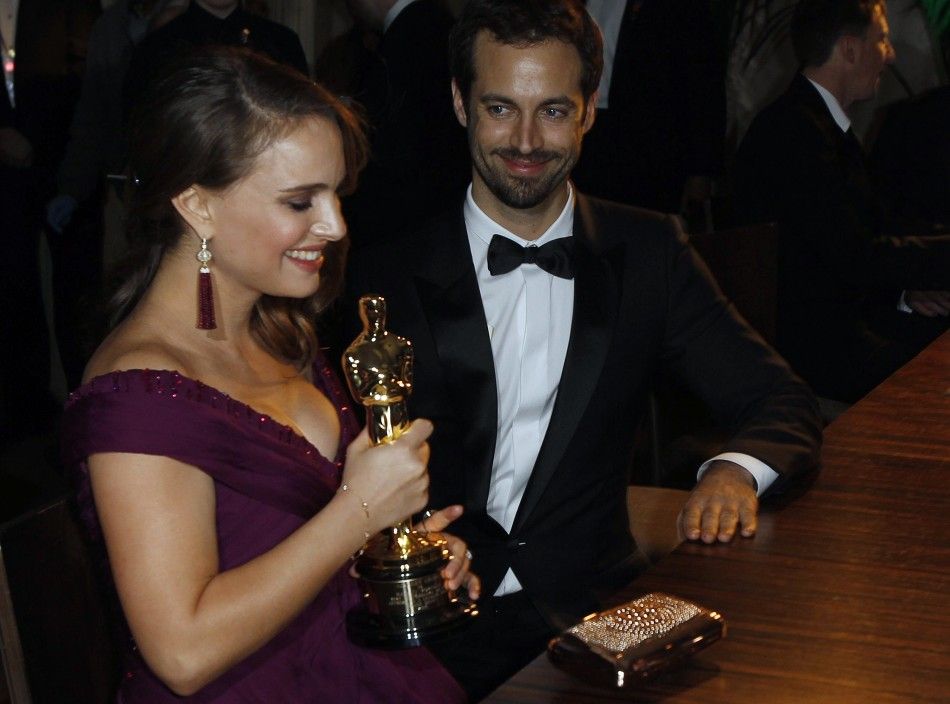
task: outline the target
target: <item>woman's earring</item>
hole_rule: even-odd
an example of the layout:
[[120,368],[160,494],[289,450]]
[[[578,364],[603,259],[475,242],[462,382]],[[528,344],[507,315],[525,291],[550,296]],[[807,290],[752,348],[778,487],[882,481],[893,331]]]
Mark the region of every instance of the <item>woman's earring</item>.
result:
[[201,248],[196,257],[200,263],[198,278],[198,310],[197,329],[207,330],[216,329],[212,284],[211,277],[211,271],[208,265],[212,259],[212,254],[207,245],[208,239],[201,238]]

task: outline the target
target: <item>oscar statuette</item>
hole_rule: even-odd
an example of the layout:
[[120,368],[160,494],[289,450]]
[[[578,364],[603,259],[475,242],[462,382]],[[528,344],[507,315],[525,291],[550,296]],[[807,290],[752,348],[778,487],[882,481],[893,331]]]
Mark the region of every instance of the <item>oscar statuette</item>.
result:
[[[347,614],[347,628],[350,639],[360,645],[384,648],[402,648],[415,646],[445,637],[467,624],[477,613],[475,605],[464,602],[445,588],[441,574],[450,557],[445,541],[437,534],[420,533],[412,529],[411,517],[370,538],[356,563],[364,596],[364,604]],[[410,341],[386,331],[386,303],[383,297],[368,295],[360,298],[359,304],[363,330],[343,354],[343,370],[353,397],[366,408],[366,420],[371,442],[375,445],[392,442],[410,427],[405,397],[411,392],[413,351]]]

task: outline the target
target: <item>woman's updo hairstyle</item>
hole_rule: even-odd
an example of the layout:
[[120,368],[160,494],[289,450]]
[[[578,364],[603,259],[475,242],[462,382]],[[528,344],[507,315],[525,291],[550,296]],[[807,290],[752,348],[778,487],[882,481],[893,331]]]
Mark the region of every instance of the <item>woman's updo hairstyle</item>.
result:
[[[195,183],[210,190],[223,190],[249,174],[258,156],[276,141],[291,133],[302,121],[316,116],[337,124],[342,137],[346,174],[341,192],[351,192],[367,156],[367,144],[359,117],[336,97],[300,73],[246,49],[215,47],[188,53],[158,72],[133,108],[129,139],[129,170],[132,183],[127,226],[130,249],[122,282],[112,300],[112,325],[117,324],[131,311],[151,282],[163,256],[178,243],[188,228],[170,201]],[[307,300],[263,296],[252,314],[252,331],[264,348],[279,358],[304,368],[316,354],[315,316],[335,298],[341,288],[347,243],[345,238],[326,247],[319,291]]]

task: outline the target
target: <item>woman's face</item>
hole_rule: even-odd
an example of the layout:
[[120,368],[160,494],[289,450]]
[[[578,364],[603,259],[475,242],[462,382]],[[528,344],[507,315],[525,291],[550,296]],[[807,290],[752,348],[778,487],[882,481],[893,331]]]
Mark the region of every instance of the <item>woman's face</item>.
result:
[[345,175],[345,164],[339,127],[325,118],[311,118],[302,122],[288,134],[271,145],[258,157],[251,173],[223,192],[210,193],[207,203],[212,235],[209,246],[213,253],[212,269],[216,277],[258,293],[284,297],[303,298],[314,294],[319,287],[324,248],[344,237],[347,230],[341,214],[337,190]]

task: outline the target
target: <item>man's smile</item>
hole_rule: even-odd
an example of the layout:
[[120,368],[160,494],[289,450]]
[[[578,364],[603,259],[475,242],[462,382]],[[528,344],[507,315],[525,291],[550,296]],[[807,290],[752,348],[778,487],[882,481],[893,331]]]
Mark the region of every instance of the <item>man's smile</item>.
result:
[[497,149],[494,153],[502,159],[509,171],[515,175],[528,177],[536,175],[543,171],[549,162],[557,158],[557,154],[550,151],[535,151],[527,154],[523,154],[513,149]]

